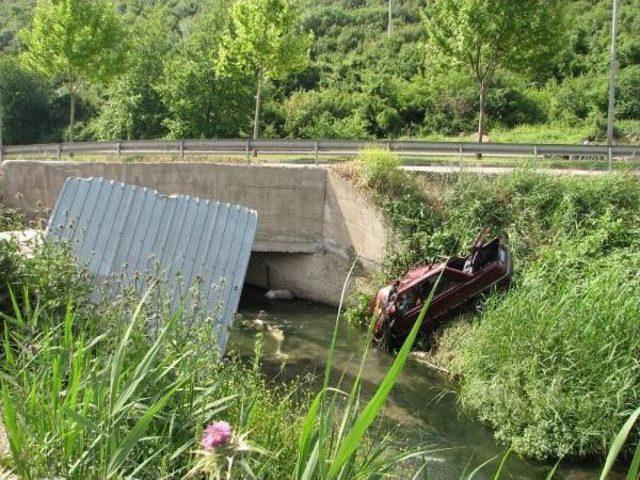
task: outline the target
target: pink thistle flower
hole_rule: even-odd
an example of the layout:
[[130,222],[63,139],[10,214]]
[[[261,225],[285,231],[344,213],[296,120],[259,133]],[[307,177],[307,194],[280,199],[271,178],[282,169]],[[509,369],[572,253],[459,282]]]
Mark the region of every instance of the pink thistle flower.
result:
[[201,446],[207,450],[212,450],[213,448],[221,446],[227,443],[230,439],[232,435],[232,429],[228,422],[222,421],[216,421],[218,422],[213,422],[207,426],[203,433],[201,441]]

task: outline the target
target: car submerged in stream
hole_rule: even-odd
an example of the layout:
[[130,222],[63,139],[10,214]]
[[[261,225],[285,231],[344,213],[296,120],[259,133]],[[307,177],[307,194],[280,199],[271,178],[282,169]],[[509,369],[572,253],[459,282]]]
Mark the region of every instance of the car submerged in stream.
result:
[[512,272],[512,261],[509,248],[505,241],[500,237],[484,242],[489,229],[485,229],[478,236],[469,255],[465,257],[451,257],[447,261],[419,266],[411,269],[401,278],[379,290],[370,306],[371,314],[375,316],[373,339],[378,345],[392,349],[398,347],[407,336],[437,282],[437,286],[429,306],[421,328],[422,337],[427,339],[436,327],[441,324],[448,314],[459,308],[471,305],[478,311],[482,306],[485,295],[495,289],[505,288],[510,283]]

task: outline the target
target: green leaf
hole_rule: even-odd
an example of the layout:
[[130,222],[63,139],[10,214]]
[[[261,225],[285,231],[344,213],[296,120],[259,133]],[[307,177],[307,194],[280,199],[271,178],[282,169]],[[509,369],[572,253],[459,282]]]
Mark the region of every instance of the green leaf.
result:
[[629,434],[640,415],[640,406],[631,414],[615,438],[608,453],[606,461],[600,476],[600,480],[605,480],[608,476],[619,454],[623,448]]
[[158,335],[154,342],[138,365],[137,365],[129,382],[123,387],[121,392],[112,409],[112,414],[117,415],[135,392],[138,387],[152,370],[151,367],[160,350],[163,345],[168,333],[180,314],[179,309],[162,329],[160,335]]
[[182,384],[177,384],[167,392],[164,396],[149,407],[143,416],[139,419],[131,430],[123,440],[116,448],[110,459],[107,469],[107,478],[111,478],[116,475],[137,443],[144,435],[150,423]]
[[324,390],[323,390],[317,394],[308,411],[303,424],[298,447],[298,453],[295,471],[294,474],[294,478],[299,479],[304,478],[303,466],[306,471],[310,447],[316,437],[316,425],[318,413],[324,396]]
[[496,472],[494,476],[494,480],[499,480],[501,474],[508,458],[510,456],[511,450],[508,450],[504,455]]
[[134,327],[141,313],[144,304],[153,287],[153,284],[145,293],[136,308],[134,312],[127,328],[110,362],[111,367],[110,382],[110,416],[114,418],[116,410],[115,408],[118,395],[118,391],[121,378],[123,365],[126,352],[126,348]]
[[434,293],[437,289],[441,277],[440,275],[430,294],[402,347],[388,372],[372,398],[355,421],[351,429],[339,447],[328,473],[328,478],[335,478],[349,459],[356,452],[365,433],[383,407],[389,394],[401,372],[406,362],[418,333],[421,327]]

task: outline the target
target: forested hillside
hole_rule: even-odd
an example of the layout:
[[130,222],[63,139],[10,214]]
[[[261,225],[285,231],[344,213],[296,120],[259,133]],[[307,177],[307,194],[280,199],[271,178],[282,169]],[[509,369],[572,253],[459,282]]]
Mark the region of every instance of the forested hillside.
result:
[[[308,63],[299,71],[264,81],[260,127],[262,137],[326,138],[429,138],[470,135],[477,130],[479,95],[469,71],[462,66],[437,64],[426,46],[427,29],[423,16],[427,0],[394,0],[392,35],[387,34],[388,3],[384,0],[301,0],[297,22],[313,36]],[[250,136],[252,129],[255,88],[253,76],[239,70],[223,76],[216,67],[229,21],[229,0],[115,0],[114,5],[125,32],[120,47],[123,61],[107,77],[77,84],[78,103],[75,115],[78,121],[75,139],[204,138]],[[487,96],[487,120],[485,132],[491,139],[558,141],[602,140],[606,116],[611,0],[573,0],[565,5],[562,27],[552,37],[560,47],[531,69],[498,68]],[[69,92],[58,77],[39,74],[22,59],[27,49],[19,30],[29,28],[36,2],[32,0],[4,0],[0,5],[0,47],[3,51],[0,63],[0,83],[5,119],[4,135],[7,144],[65,140],[68,134]],[[639,141],[640,137],[640,0],[621,0],[619,43],[618,135],[621,141]]]

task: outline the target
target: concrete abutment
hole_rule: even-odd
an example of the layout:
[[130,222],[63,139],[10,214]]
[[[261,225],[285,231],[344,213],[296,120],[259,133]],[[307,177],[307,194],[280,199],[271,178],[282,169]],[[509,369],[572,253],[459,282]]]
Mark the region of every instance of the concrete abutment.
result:
[[266,288],[285,288],[302,298],[336,305],[339,300],[343,282],[356,254],[364,271],[374,268],[382,258],[387,233],[382,216],[371,202],[331,169],[306,166],[275,166],[204,163],[138,163],[10,161],[2,163],[3,202],[8,206],[19,209],[30,218],[44,215],[53,207],[64,182],[69,176],[100,177],[148,187],[168,195],[181,194],[225,202],[236,203],[258,210],[259,226],[246,280],[248,284]]

